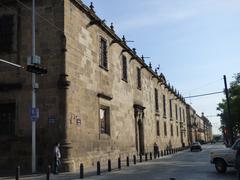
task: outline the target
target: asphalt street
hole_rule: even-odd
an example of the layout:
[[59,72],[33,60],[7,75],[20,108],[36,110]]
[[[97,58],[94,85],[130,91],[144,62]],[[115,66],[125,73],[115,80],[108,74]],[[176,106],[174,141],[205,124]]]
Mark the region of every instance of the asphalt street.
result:
[[[215,149],[226,148],[220,144],[215,144],[211,145],[203,145],[203,151],[199,152],[190,152],[190,150],[186,150],[175,154],[163,157],[154,160],[141,163],[137,163],[136,165],[131,164],[130,167],[123,167],[122,170],[114,170],[110,173],[105,171],[98,177],[95,172],[88,174],[83,179],[90,180],[134,180],[132,179],[141,180],[169,180],[170,178],[174,178],[177,180],[232,180],[236,179],[236,172],[234,168],[229,168],[225,174],[219,174],[217,173],[213,164],[210,164],[210,152]],[[79,173],[62,173],[58,175],[52,175],[51,173],[50,180],[73,179],[71,180],[79,179]],[[34,176],[24,177],[20,179],[33,179],[35,180],[46,179],[45,175]]]

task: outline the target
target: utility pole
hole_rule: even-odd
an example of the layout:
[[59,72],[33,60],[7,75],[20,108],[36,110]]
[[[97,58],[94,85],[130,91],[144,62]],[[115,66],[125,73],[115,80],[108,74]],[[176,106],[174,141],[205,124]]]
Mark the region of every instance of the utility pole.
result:
[[227,84],[226,77],[226,75],[223,76],[224,80],[225,91],[227,103],[228,116],[228,120],[227,125],[229,129],[229,131],[228,131],[230,135],[230,144],[233,145],[234,141],[233,143],[234,139],[233,130],[233,122],[231,118],[231,112],[230,105],[229,96]]
[[[34,121],[32,117],[31,116],[32,126],[32,173],[35,173],[36,171],[36,118]],[[35,63],[36,61],[35,41],[35,0],[32,0],[32,52],[31,63]],[[34,73],[32,73],[32,110],[30,111],[33,111],[33,109],[36,109],[36,90],[35,92],[36,84],[36,74]]]

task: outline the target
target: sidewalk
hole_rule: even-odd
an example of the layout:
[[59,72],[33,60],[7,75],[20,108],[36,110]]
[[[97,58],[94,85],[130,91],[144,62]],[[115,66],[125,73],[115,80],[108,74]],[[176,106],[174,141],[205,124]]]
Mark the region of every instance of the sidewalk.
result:
[[[50,180],[61,180],[80,179],[80,173],[79,171],[77,172],[68,172],[60,173],[56,175],[51,173],[50,176]],[[157,161],[161,159],[164,159],[169,158],[178,154],[180,154],[184,152],[185,151],[189,151],[189,149],[185,149],[187,150],[180,151],[174,154],[170,154],[165,156],[161,156],[158,158],[150,160],[150,159],[148,155],[148,161],[145,161],[145,156],[143,156],[142,161],[143,162],[139,162],[139,158],[138,157],[136,165],[133,164],[133,158],[129,159],[129,166],[132,167],[146,164],[150,162],[151,161]],[[47,175],[45,174],[33,174],[29,175],[20,175],[20,180],[46,180]],[[90,178],[94,176],[97,176],[97,169],[96,167],[93,167],[89,168],[84,168],[84,178]],[[126,160],[122,160],[124,161],[121,161],[121,168],[122,169],[118,169],[118,162],[116,161],[112,162],[112,172],[114,172],[119,171],[129,168],[126,164]],[[108,169],[107,164],[103,164],[102,166],[101,164],[101,174],[112,173],[107,171],[109,170]],[[15,177],[13,176],[8,176],[4,177],[0,177],[1,180],[15,180]]]

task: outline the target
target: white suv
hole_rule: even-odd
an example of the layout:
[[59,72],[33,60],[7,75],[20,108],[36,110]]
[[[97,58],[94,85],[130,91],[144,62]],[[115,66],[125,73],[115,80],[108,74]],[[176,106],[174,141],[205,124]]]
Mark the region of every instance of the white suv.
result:
[[226,148],[219,150],[213,151],[210,153],[211,159],[211,163],[215,164],[215,169],[216,167],[217,172],[221,173],[225,173],[227,169],[227,167],[235,167],[236,155],[237,150],[240,149],[240,139],[237,139],[234,144],[233,144],[231,148]]

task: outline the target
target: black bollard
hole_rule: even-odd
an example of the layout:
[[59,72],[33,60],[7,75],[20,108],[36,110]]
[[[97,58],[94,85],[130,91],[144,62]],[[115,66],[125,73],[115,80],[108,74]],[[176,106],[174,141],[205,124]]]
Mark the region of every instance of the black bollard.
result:
[[152,160],[152,152],[150,152],[150,160]]
[[118,161],[118,169],[121,169],[121,158],[119,156]]
[[126,161],[126,165],[129,166],[129,157],[127,155]]
[[51,167],[52,166],[48,165],[46,177],[46,180],[50,180],[50,177]]
[[20,178],[20,166],[17,166],[16,169],[16,177],[15,175],[16,180],[19,180]]
[[164,155],[163,150],[161,150],[161,157]]
[[142,154],[140,154],[140,162],[142,162]]
[[84,178],[84,167],[82,163],[80,165],[80,179]]
[[101,174],[100,169],[100,163],[101,162],[97,161],[97,175],[100,175]]
[[176,178],[172,177],[174,178],[170,178],[169,180],[176,180]]
[[136,157],[137,156],[133,155],[133,163],[136,164]]
[[149,154],[145,153],[145,161],[148,161],[148,155]]
[[109,158],[108,163],[108,172],[112,171],[111,170],[111,160]]

